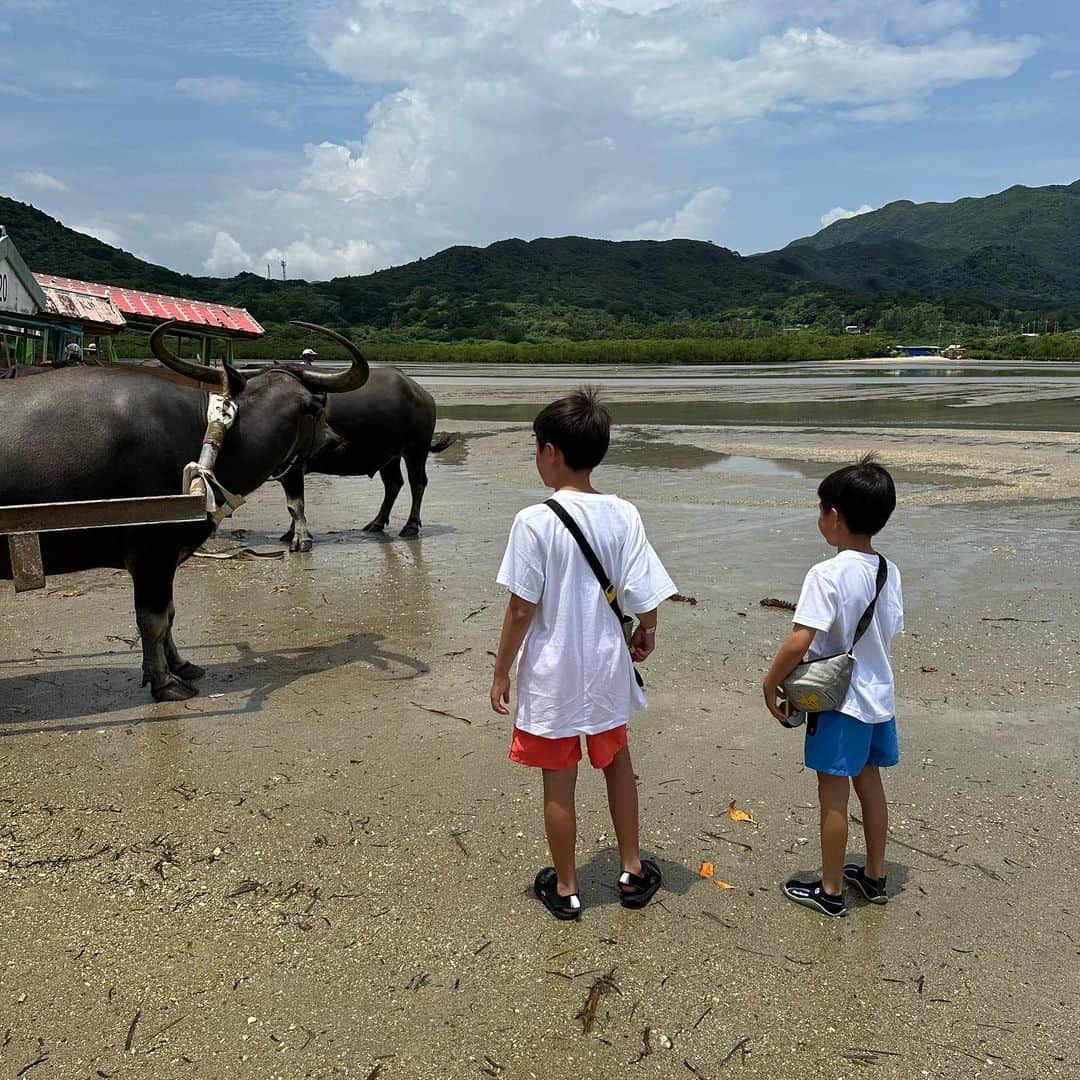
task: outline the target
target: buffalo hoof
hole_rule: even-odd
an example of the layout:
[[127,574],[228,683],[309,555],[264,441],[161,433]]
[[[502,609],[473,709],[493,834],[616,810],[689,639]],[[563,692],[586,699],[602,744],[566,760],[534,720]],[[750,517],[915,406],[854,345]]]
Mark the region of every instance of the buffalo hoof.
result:
[[172,674],[182,681],[187,682],[192,682],[203,678],[206,673],[205,669],[197,665],[190,662],[186,662],[179,668],[172,671]]
[[187,700],[198,695],[198,689],[174,677],[161,686],[152,689],[152,696],[156,702],[171,702]]
[[412,538],[420,536],[420,525],[418,524],[407,523],[402,529],[399,535],[404,538]]
[[363,527],[362,531],[372,533],[382,533],[385,529],[385,524],[377,519],[375,519]]
[[288,531],[279,538],[279,542],[284,543],[292,543],[294,536],[294,531],[292,528]]
[[312,538],[308,537],[301,540],[294,539],[290,545],[290,551],[295,552],[311,552],[313,544]]

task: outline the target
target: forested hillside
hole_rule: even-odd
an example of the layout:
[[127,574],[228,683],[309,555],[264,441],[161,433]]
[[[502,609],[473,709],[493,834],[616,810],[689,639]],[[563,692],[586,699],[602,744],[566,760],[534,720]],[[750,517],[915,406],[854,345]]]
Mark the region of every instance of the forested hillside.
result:
[[400,267],[325,282],[271,281],[248,272],[225,280],[179,274],[70,229],[34,207],[0,197],[0,217],[32,269],[235,304],[249,308],[286,352],[297,339],[282,325],[295,318],[347,326],[359,337],[400,342],[488,342],[549,344],[556,341],[687,340],[764,337],[795,327],[834,335],[850,324],[899,336],[952,336],[1037,321],[1074,327],[1080,315],[1080,278],[1072,285],[1055,229],[1073,229],[1073,210],[1080,207],[1080,183],[1067,188],[1015,189],[987,199],[921,206],[903,202],[839,223],[777,252],[747,257],[707,242],[689,240],[616,242],[575,237],[502,241],[483,248],[457,246]]
[[782,250],[756,257],[761,264],[798,280],[809,279],[859,291],[901,291],[974,298],[1013,308],[1043,308],[1053,322],[1066,322],[1080,315],[1080,264],[1075,256],[1080,244],[1080,181],[1072,184],[1032,188],[1017,186],[986,198],[964,198],[952,203],[894,202],[872,212],[836,222],[812,236],[797,240]]

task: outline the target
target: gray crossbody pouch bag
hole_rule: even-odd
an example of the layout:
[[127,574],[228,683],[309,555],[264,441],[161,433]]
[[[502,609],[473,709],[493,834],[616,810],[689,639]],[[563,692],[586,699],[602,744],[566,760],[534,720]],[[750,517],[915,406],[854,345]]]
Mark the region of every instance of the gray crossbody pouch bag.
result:
[[885,557],[879,555],[875,594],[858,623],[850,650],[844,653],[800,663],[780,685],[786,700],[798,710],[811,714],[839,710],[848,692],[855,664],[854,649],[872,621],[878,599],[887,579],[887,563]]

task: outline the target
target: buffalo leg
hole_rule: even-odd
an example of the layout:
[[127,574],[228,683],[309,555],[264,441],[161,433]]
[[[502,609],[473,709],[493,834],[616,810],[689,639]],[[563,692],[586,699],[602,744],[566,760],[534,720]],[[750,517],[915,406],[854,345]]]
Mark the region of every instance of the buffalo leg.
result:
[[421,527],[421,507],[428,480],[426,469],[426,462],[428,454],[428,445],[426,444],[421,448],[406,454],[406,465],[409,479],[412,501],[409,517],[401,532],[402,537],[414,537],[418,535]]
[[136,617],[142,643],[143,657],[143,685],[150,685],[152,695],[156,701],[171,701],[184,700],[195,695],[197,691],[170,671],[166,649],[166,642],[169,636],[173,603],[172,597],[175,557],[170,563],[160,559],[136,563],[132,571]]
[[390,461],[379,470],[381,478],[384,484],[384,498],[376,517],[364,527],[364,532],[383,532],[388,524],[391,512],[399,493],[404,485],[401,468],[401,459],[399,457]]
[[281,541],[290,543],[290,551],[299,552],[311,551],[312,546],[312,538],[308,528],[305,512],[305,471],[302,464],[297,464],[282,477],[281,481],[291,519],[289,531],[281,537]]
[[189,682],[203,678],[206,673],[204,668],[184,659],[174,642],[172,629],[175,616],[175,604],[170,602],[168,610],[168,630],[166,634],[164,645],[166,659],[168,667],[171,673],[183,681]]

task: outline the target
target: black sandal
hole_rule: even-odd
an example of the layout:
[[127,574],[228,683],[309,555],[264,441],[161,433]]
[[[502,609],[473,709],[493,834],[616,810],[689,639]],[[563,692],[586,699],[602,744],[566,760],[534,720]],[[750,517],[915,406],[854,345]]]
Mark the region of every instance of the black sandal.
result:
[[545,867],[537,873],[534,883],[534,893],[554,917],[564,922],[578,919],[581,913],[581,903],[577,893],[567,896],[563,896],[557,892],[557,876],[553,867]]
[[622,906],[634,909],[643,908],[659,889],[662,883],[662,876],[659,868],[654,861],[646,859],[641,862],[642,873],[638,876],[625,870],[619,875],[618,884]]

